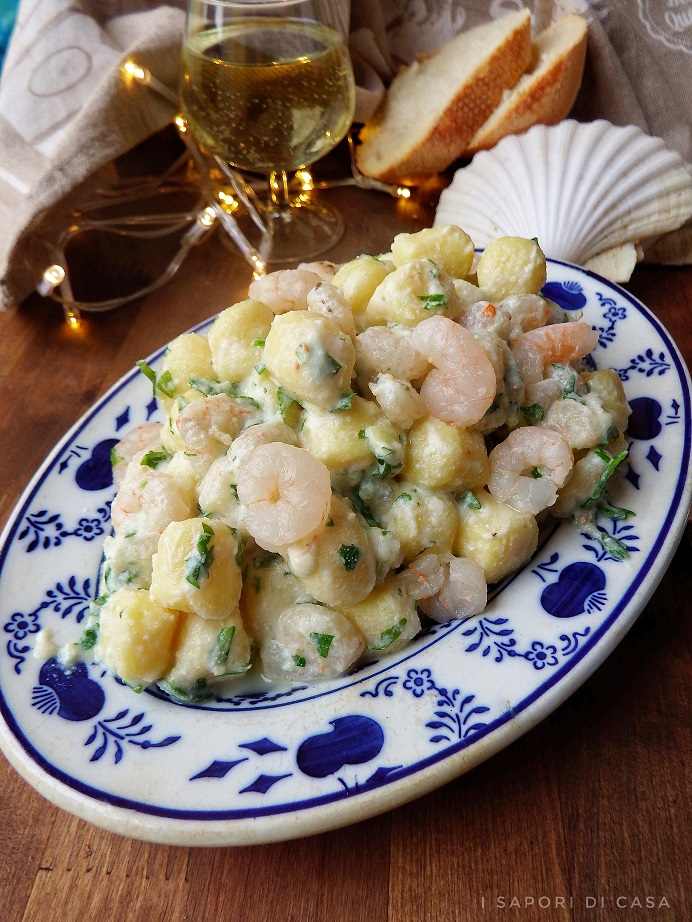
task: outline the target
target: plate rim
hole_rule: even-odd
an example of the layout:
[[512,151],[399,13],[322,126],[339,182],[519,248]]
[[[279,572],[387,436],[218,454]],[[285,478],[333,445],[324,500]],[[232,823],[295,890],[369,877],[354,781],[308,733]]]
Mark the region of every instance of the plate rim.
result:
[[[572,695],[607,658],[633,625],[662,580],[683,534],[692,498],[689,449],[683,459],[667,520],[669,528],[660,532],[649,553],[650,567],[634,589],[624,593],[618,602],[618,613],[599,625],[590,642],[521,701],[521,708],[494,719],[485,732],[415,763],[406,774],[359,792],[356,797],[341,796],[303,806],[279,811],[272,807],[267,814],[255,808],[248,817],[191,819],[138,810],[133,799],[128,807],[111,803],[104,791],[85,794],[56,776],[66,774],[53,766],[42,767],[43,758],[31,744],[25,748],[11,726],[15,721],[0,687],[0,748],[20,775],[43,796],[58,807],[110,831],[154,842],[185,845],[240,845],[279,841],[335,829],[379,814],[417,798],[450,782],[505,748],[544,719]],[[126,372],[89,407],[52,448],[23,491],[0,534],[0,579],[4,571],[7,553],[31,499],[69,444],[117,393],[133,381],[139,373],[135,367]],[[547,262],[573,270],[615,291],[637,309],[669,345],[681,381],[686,385],[684,423],[692,420],[690,373],[680,350],[661,320],[633,294],[598,274],[565,261],[551,259]],[[185,332],[198,332],[214,321],[212,316]],[[146,361],[155,361],[165,349],[165,345],[151,353]]]

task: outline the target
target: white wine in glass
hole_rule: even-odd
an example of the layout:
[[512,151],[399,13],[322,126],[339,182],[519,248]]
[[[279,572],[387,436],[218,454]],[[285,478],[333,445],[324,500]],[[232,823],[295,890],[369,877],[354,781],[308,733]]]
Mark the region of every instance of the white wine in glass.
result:
[[346,39],[348,3],[343,0],[189,0],[186,33],[182,53],[183,70],[180,99],[190,129],[202,147],[237,169],[268,174],[270,194],[268,208],[272,234],[271,261],[284,263],[308,259],[330,248],[344,230],[340,215],[317,201],[290,198],[287,174],[309,165],[335,147],[350,129],[355,103],[355,85]]

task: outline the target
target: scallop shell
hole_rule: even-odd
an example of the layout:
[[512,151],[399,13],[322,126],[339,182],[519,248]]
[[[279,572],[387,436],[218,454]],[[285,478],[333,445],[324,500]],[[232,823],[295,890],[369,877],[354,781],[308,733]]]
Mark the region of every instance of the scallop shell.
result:
[[614,281],[627,281],[641,252],[641,245],[683,225],[692,215],[692,177],[680,156],[666,148],[665,143],[633,126],[618,127],[602,120],[586,123],[566,120],[554,126],[536,125],[522,135],[505,137],[493,149],[477,153],[470,164],[456,172],[449,187],[441,193],[434,224],[460,224],[477,246],[482,248],[498,236],[511,235],[537,238],[546,256],[592,268]]

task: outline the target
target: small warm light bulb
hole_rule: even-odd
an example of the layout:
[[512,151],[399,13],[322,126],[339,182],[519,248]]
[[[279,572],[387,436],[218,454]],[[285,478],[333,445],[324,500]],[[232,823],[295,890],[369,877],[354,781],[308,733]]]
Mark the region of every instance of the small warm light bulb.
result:
[[256,280],[261,278],[266,275],[266,265],[259,256],[252,254],[250,258],[254,266],[253,271],[253,278]]
[[128,59],[123,64],[122,68],[127,75],[143,83],[147,83],[151,77],[150,72],[130,59]]
[[72,310],[65,308],[65,316],[66,322],[69,328],[73,330],[78,330],[81,326],[81,322],[80,318],[78,314]]
[[46,269],[43,274],[43,278],[47,284],[54,288],[63,282],[65,278],[65,271],[63,267],[57,264],[54,264]]
[[40,281],[36,287],[37,293],[43,297],[48,295],[65,280],[66,274],[65,269],[61,266],[57,264],[53,264],[44,270]]
[[174,119],[174,123],[179,131],[184,134],[188,129],[187,123],[183,116],[177,115]]
[[396,191],[396,195],[404,199],[409,199],[411,196],[411,191],[408,187],[398,186],[395,191]]
[[216,214],[211,206],[208,206],[202,210],[197,217],[197,222],[204,227],[210,227],[216,222]]
[[218,190],[217,196],[222,206],[226,212],[231,214],[238,210],[240,206],[236,197],[232,194],[224,190]]
[[303,169],[296,172],[296,178],[300,184],[303,191],[310,191],[314,189],[314,181],[312,175],[308,170]]

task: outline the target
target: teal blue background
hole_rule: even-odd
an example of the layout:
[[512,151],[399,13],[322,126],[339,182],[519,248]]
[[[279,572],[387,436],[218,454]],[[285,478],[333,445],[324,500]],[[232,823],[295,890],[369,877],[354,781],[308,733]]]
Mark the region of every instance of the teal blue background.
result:
[[0,0],[0,66],[1,68],[9,40],[14,24],[19,0]]

